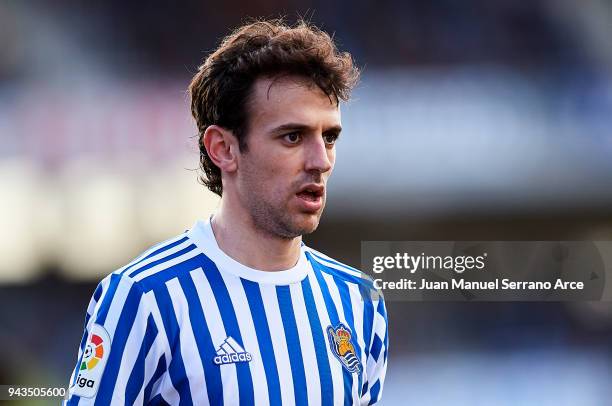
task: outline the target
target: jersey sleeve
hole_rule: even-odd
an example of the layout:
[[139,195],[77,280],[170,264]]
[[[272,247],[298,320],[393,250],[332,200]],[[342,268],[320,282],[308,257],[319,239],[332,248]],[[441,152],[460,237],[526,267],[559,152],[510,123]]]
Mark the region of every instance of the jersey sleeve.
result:
[[161,337],[153,310],[155,301],[151,293],[145,293],[139,285],[130,278],[117,274],[111,274],[98,285],[90,301],[87,311],[83,335],[78,351],[77,362],[71,377],[69,387],[69,396],[63,405],[73,405],[146,404],[151,393],[151,388],[159,376],[159,365],[165,365],[165,355],[160,341]]
[[383,296],[379,295],[377,300],[373,300],[374,310],[372,337],[366,364],[367,380],[367,388],[361,399],[361,405],[373,405],[378,403],[381,398],[384,383],[386,374],[388,349],[388,322],[386,308]]

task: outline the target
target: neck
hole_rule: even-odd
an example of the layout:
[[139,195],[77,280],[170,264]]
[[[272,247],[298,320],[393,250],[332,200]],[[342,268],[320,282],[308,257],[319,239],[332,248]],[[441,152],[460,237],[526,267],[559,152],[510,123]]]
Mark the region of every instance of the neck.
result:
[[278,237],[262,231],[257,228],[248,214],[243,210],[235,210],[227,204],[227,200],[222,198],[219,209],[211,220],[213,232],[218,245],[223,252],[237,261],[251,268],[266,271],[280,271],[289,269],[297,263],[300,254],[301,236],[290,239]]

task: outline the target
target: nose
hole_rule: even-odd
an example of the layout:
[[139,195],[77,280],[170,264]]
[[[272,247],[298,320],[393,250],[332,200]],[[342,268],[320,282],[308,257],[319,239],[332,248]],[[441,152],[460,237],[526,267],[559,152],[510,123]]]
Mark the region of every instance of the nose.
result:
[[306,152],[305,163],[305,170],[308,172],[315,172],[324,173],[330,171],[333,167],[335,156],[335,148],[327,148],[322,137],[315,137],[309,144]]

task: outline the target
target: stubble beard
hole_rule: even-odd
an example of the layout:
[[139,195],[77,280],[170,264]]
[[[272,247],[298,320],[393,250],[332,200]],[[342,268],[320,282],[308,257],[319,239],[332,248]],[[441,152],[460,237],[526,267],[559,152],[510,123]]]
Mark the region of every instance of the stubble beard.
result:
[[[299,213],[291,214],[288,201],[295,196],[290,195],[286,198],[284,193],[268,194],[262,192],[267,188],[261,181],[265,175],[260,173],[256,168],[245,166],[245,172],[251,175],[242,179],[242,189],[245,193],[241,196],[255,228],[266,236],[288,240],[314,232],[318,226],[325,204],[326,198],[324,194],[322,208],[315,214]],[[295,181],[288,189],[292,191],[297,189],[306,181]],[[314,222],[307,220],[306,216],[316,217]],[[310,180],[316,183],[321,183],[321,178]]]
[[[258,198],[253,199],[249,199],[249,211],[255,228],[268,235],[283,239],[293,239],[303,235],[312,233],[318,226],[323,209],[323,207],[315,214],[306,214],[300,213],[292,216],[286,206],[280,204],[276,204],[264,199]],[[305,224],[298,221],[297,216],[316,216],[316,220],[313,225],[310,221]]]
[[[320,210],[315,214],[308,214],[299,212],[292,214],[289,208],[289,201],[282,194],[272,195],[266,195],[260,192],[266,187],[254,179],[245,179],[244,187],[247,194],[242,198],[246,203],[248,212],[256,229],[266,235],[287,240],[311,233],[317,229],[325,204],[325,196],[323,196],[323,204]],[[292,185],[289,190],[297,189],[298,183]],[[306,217],[315,217],[314,223]],[[289,196],[289,200],[294,196]]]

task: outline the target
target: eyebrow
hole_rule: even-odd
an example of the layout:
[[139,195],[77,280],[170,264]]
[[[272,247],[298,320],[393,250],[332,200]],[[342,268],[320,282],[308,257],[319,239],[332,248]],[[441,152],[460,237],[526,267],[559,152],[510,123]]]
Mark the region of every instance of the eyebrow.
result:
[[[279,133],[287,131],[294,131],[299,130],[303,131],[313,129],[310,126],[298,123],[287,123],[276,127],[271,130],[272,133]],[[342,131],[342,127],[340,125],[336,125],[331,127],[324,131],[324,133],[333,132],[338,134]]]

